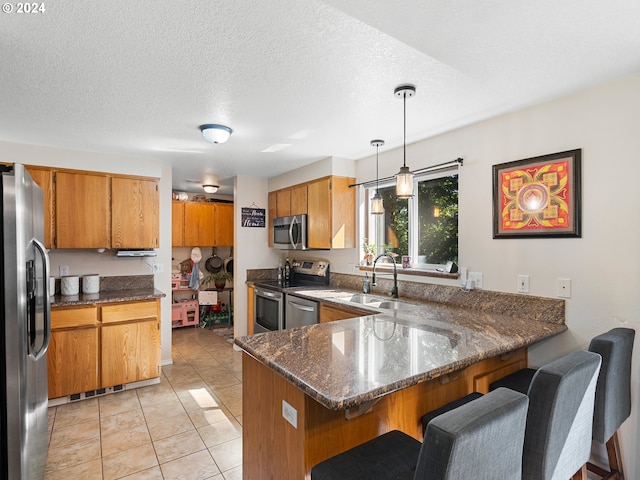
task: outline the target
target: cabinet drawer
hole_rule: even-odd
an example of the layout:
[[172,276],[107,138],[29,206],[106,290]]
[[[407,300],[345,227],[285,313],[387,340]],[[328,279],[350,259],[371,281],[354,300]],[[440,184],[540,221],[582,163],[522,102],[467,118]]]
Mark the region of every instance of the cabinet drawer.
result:
[[90,307],[74,308],[55,308],[51,310],[51,329],[57,329],[73,327],[92,326],[97,325],[98,319],[98,309],[95,305]]
[[144,319],[147,318],[158,318],[158,310],[157,301],[153,300],[154,301],[147,301],[131,303],[121,303],[106,305],[102,305],[102,324]]

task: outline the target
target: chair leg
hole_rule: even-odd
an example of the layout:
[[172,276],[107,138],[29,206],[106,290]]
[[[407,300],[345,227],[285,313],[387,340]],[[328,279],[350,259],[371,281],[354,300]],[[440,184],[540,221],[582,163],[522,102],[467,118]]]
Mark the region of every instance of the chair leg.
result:
[[624,476],[617,430],[606,443],[607,452],[609,464],[609,470],[606,470],[589,462],[587,465],[588,470],[594,473],[602,478],[602,480],[624,480]]
[[585,464],[572,476],[571,480],[586,480],[588,479],[587,474],[587,465]]

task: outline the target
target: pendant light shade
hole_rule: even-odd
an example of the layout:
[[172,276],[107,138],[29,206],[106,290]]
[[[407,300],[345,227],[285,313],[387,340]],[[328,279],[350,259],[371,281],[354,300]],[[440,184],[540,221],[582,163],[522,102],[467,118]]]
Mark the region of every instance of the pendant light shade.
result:
[[395,96],[403,99],[404,111],[403,147],[403,165],[396,176],[396,197],[403,199],[413,197],[413,174],[406,165],[406,98],[414,96],[416,92],[416,88],[414,85],[404,84],[395,88],[394,93]]
[[383,199],[382,198],[378,191],[378,184],[379,180],[378,169],[378,151],[380,146],[384,145],[384,141],[377,139],[370,142],[371,145],[376,147],[376,190],[371,200],[371,213],[375,215],[379,215],[384,213]]

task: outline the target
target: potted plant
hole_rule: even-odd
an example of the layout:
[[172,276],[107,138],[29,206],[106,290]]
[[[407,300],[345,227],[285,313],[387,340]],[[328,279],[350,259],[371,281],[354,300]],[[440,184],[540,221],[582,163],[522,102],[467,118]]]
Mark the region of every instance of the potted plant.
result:
[[213,273],[203,278],[203,283],[208,284],[213,283],[217,291],[221,291],[225,288],[227,280],[232,282],[233,278],[232,274],[224,271]]
[[366,265],[371,265],[375,259],[376,253],[376,243],[369,243],[366,238],[364,238],[362,247],[364,255],[363,259]]

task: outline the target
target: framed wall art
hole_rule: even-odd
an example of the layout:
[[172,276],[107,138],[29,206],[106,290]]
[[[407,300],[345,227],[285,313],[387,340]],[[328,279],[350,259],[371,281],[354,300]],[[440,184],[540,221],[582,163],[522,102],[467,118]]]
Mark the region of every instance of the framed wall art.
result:
[[493,238],[570,237],[581,237],[581,149],[578,149],[500,164],[493,166]]

